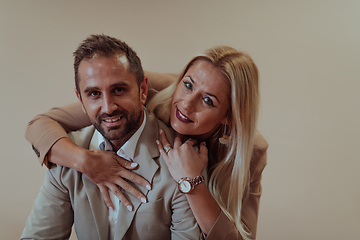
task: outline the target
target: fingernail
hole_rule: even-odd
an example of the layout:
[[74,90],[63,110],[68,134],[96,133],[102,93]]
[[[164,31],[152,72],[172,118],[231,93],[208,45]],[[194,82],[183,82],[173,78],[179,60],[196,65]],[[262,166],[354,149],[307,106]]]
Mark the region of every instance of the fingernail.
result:
[[133,211],[132,206],[128,205],[127,208],[131,213],[132,209]]
[[141,200],[142,203],[147,203],[147,202],[146,198],[142,197]]
[[138,165],[138,163],[131,163],[131,167],[137,167]]
[[146,185],[146,188],[149,190],[151,190],[151,186],[150,185]]
[[159,145],[160,143],[160,141],[158,140],[156,140],[156,144]]
[[161,128],[159,132],[160,132],[161,135],[163,132],[163,130]]

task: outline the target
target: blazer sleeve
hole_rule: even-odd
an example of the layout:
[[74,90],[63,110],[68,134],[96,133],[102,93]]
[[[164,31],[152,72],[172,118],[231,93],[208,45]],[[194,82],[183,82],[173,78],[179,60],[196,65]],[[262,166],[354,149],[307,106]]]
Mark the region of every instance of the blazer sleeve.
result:
[[193,214],[186,197],[184,193],[183,195],[177,188],[174,195],[172,202],[172,214],[171,237],[172,240],[180,240],[185,239],[198,240],[200,237],[200,229]]
[[[262,192],[261,183],[262,173],[267,163],[267,152],[268,144],[261,134],[257,133],[255,137],[253,152],[250,169],[250,175],[251,179],[250,186],[250,190],[248,196],[245,196],[243,202],[241,219],[244,224],[247,231],[251,233],[252,239],[256,239],[256,234],[258,217],[259,209],[260,199]],[[212,228],[207,236],[202,235],[202,239],[211,240],[220,240],[224,239],[228,240],[243,239],[238,233],[235,229],[233,224],[222,211],[217,220],[214,224]]]
[[52,163],[48,162],[46,156],[51,147],[56,143],[59,139],[68,137],[67,132],[72,131],[78,130],[87,126],[92,125],[87,115],[83,111],[81,103],[77,101],[77,103],[70,104],[63,107],[50,109],[49,111],[42,114],[36,116],[28,123],[25,134],[26,139],[32,144],[33,149],[37,156],[41,164],[45,164],[47,167],[51,167]]
[[72,208],[68,191],[57,178],[61,173],[63,167],[59,166],[55,166],[54,168],[47,170],[45,180],[35,201],[30,215],[27,220],[24,230],[20,239],[69,239],[74,219],[73,209]]

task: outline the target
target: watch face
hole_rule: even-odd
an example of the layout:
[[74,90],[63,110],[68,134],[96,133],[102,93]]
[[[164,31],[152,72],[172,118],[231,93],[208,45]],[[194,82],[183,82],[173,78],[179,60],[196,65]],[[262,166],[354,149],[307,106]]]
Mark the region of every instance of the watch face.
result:
[[179,188],[181,192],[186,193],[190,192],[191,188],[191,185],[189,181],[188,180],[184,180],[179,183]]

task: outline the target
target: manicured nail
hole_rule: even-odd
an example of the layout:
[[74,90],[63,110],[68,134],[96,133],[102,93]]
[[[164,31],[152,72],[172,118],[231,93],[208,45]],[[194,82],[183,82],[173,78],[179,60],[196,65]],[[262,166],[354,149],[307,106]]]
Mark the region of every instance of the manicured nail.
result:
[[151,190],[151,186],[150,185],[146,185],[146,188],[149,190]]
[[156,144],[159,145],[160,143],[160,141],[158,140],[156,140]]
[[138,163],[133,162],[132,164],[131,162],[131,167],[137,167],[138,165]]
[[127,208],[131,213],[132,209],[133,211],[132,206],[128,205]]
[[141,200],[142,203],[147,203],[147,202],[146,198],[142,197]]
[[163,132],[163,130],[161,128],[159,132],[160,132],[161,135]]

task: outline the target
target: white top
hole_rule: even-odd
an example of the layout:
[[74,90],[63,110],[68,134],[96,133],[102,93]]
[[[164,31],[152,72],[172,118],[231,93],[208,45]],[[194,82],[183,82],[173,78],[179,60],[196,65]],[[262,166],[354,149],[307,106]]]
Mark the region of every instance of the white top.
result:
[[[143,131],[145,125],[146,119],[146,115],[144,111],[144,118],[142,123],[140,127],[122,147],[117,151],[117,155],[129,161],[133,162],[135,151],[136,146],[140,136]],[[109,210],[109,240],[113,240],[114,238],[115,228],[119,211],[120,202],[118,198],[110,191],[109,192],[110,198],[113,203],[115,208],[114,210],[110,209]],[[99,149],[108,151],[112,151],[113,150],[112,146],[109,142],[109,141],[104,138],[100,132],[96,131],[96,135],[98,133]]]

